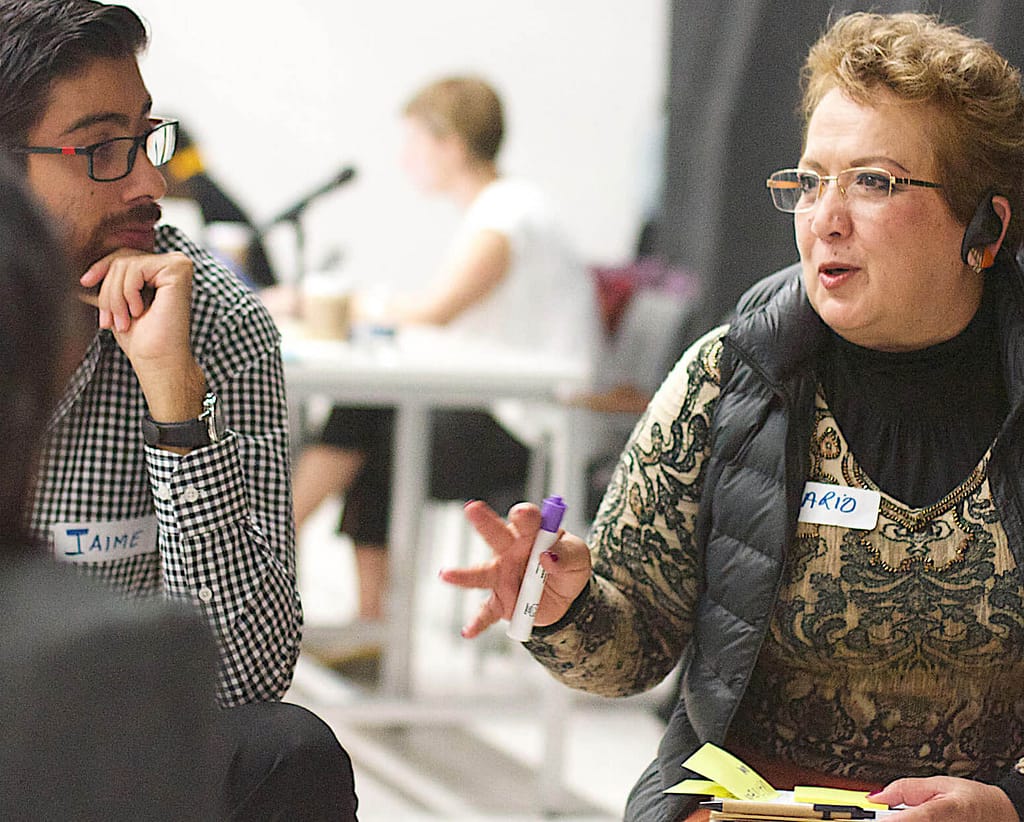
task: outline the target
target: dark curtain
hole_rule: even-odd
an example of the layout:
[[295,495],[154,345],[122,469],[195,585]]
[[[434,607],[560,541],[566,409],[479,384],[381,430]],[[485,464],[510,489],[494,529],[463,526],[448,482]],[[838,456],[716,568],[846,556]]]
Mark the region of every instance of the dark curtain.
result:
[[1015,66],[1024,65],[1024,0],[937,0],[933,2],[790,0],[673,0],[667,130],[662,202],[653,237],[654,251],[669,263],[693,270],[704,282],[702,305],[684,334],[688,342],[725,319],[741,294],[761,277],[797,260],[791,218],[774,210],[764,183],[770,172],[797,163],[801,148],[798,74],[808,48],[825,28],[829,17],[856,10],[887,12],[906,10],[930,12],[992,42]]

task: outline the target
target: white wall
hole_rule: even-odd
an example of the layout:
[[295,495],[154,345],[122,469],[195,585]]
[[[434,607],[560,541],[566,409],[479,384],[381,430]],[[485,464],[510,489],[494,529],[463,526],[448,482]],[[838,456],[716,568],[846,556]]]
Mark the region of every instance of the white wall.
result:
[[[548,190],[568,231],[587,260],[612,263],[630,257],[642,210],[644,155],[659,118],[667,74],[668,0],[173,0],[122,0],[148,21],[152,43],[141,64],[158,114],[179,115],[201,144],[209,171],[262,223],[350,163],[359,169],[356,181],[316,202],[305,214],[309,267],[314,268],[334,250],[342,253],[344,271],[363,281],[407,285],[429,279],[456,222],[452,206],[417,193],[399,169],[400,110],[414,89],[444,73],[476,71],[491,81],[503,96],[509,126],[501,164],[506,173],[530,177]],[[286,277],[294,264],[292,234],[282,227],[270,235],[271,251]]]

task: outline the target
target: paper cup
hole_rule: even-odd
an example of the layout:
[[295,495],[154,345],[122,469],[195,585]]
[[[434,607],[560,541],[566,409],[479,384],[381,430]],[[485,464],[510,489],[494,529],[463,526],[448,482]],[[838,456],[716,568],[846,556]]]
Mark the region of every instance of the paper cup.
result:
[[352,305],[352,289],[350,283],[336,276],[326,275],[307,275],[301,284],[300,314],[305,333],[310,337],[322,339],[347,339],[350,332]]

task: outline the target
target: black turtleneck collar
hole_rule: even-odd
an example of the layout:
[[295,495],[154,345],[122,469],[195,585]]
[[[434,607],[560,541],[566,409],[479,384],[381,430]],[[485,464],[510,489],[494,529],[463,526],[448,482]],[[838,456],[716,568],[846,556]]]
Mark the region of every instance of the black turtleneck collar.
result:
[[923,507],[936,502],[964,481],[991,445],[1010,408],[1000,362],[995,305],[992,290],[987,288],[978,311],[963,332],[950,340],[913,352],[882,352],[856,346],[830,331],[820,359],[820,374],[827,402],[858,464],[883,491],[911,507]]

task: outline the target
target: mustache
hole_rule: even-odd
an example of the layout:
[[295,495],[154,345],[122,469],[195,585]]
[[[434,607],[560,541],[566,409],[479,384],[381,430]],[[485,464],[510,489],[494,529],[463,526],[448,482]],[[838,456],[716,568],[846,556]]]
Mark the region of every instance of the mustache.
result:
[[121,228],[149,222],[155,223],[159,221],[162,215],[162,211],[158,203],[150,202],[132,208],[122,213],[106,219],[99,226],[100,232],[115,231]]
[[[77,256],[77,267],[84,271],[91,265],[113,249],[108,247],[105,238],[117,230],[145,224],[158,222],[162,215],[161,207],[153,201],[130,208],[122,213],[108,217],[98,224],[92,232],[89,241]],[[98,294],[99,287],[87,290]]]

